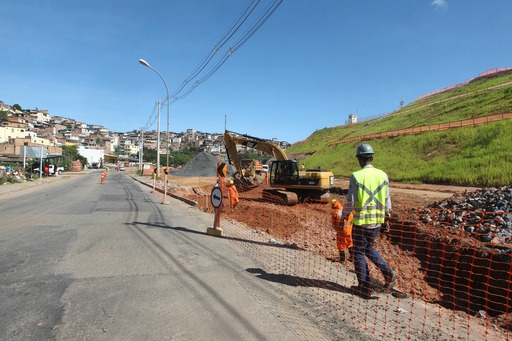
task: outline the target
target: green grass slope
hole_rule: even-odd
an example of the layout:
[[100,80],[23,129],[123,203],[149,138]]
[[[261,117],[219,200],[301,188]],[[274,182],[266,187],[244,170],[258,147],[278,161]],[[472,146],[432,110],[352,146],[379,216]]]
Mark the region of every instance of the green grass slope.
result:
[[374,166],[382,169],[388,173],[390,180],[411,183],[423,183],[474,186],[512,186],[512,118],[477,126],[415,134],[331,144],[344,139],[403,129],[458,121],[505,113],[512,113],[512,70],[491,76],[479,77],[462,86],[418,100],[387,116],[373,120],[347,125],[317,130],[304,141],[295,144],[285,151],[289,156],[300,155],[309,155],[301,161],[308,168],[315,168],[319,167],[333,171],[336,177],[349,177],[351,173],[359,168],[355,155],[355,149],[362,142],[371,144],[375,151]]

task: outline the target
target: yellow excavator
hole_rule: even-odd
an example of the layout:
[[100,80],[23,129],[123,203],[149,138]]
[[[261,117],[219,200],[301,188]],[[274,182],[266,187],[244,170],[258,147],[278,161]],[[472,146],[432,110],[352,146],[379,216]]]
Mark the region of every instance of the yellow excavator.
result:
[[299,171],[298,163],[294,160],[288,160],[286,153],[278,146],[270,140],[266,140],[242,134],[239,134],[226,130],[224,134],[224,142],[228,157],[228,161],[235,167],[236,171],[234,175],[236,182],[240,182],[249,187],[255,187],[251,180],[245,176],[240,158],[237,151],[237,145],[242,145],[265,153],[271,156],[273,159],[269,168],[269,182],[270,188],[263,189],[263,199],[277,199],[283,202],[287,205],[296,205],[299,201],[310,200],[319,200],[323,202],[329,200],[329,191],[334,185],[334,174],[329,171],[321,169],[308,169],[304,171]]

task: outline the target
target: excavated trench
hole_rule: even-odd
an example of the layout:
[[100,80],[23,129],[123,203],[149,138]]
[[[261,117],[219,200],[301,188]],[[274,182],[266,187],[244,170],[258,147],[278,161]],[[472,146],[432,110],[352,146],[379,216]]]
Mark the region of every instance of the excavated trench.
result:
[[512,296],[511,292],[512,280],[512,253],[511,236],[512,216],[510,208],[512,204],[512,188],[508,187],[486,188],[473,192],[455,196],[434,204],[419,212],[419,221],[395,223],[391,229],[392,243],[413,254],[421,261],[422,271],[426,274],[425,278],[429,285],[441,293],[439,304],[447,308],[473,314],[484,310],[490,317],[512,312]]

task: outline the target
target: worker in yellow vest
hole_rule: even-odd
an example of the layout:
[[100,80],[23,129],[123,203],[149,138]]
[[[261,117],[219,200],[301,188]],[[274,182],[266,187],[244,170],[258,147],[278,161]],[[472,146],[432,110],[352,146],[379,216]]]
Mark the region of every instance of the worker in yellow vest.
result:
[[362,169],[353,173],[350,180],[347,196],[341,219],[347,218],[353,210],[354,215],[352,220],[353,226],[352,233],[354,253],[354,264],[358,285],[351,288],[352,293],[367,299],[373,298],[370,286],[370,277],[368,264],[366,258],[367,257],[378,267],[385,279],[384,288],[390,290],[395,286],[398,278],[397,274],[381,257],[378,251],[373,247],[382,225],[386,225],[390,215],[391,207],[391,201],[389,189],[389,182],[387,174],[381,170],[374,168],[372,164],[374,153],[373,148],[368,144],[362,144],[357,147],[356,156]]

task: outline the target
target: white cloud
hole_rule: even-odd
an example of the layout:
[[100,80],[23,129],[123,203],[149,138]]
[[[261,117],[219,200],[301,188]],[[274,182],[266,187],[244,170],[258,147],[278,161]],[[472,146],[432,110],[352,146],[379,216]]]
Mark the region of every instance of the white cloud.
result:
[[447,8],[448,4],[447,4],[446,0],[435,0],[430,4],[436,7],[438,9],[443,9]]

